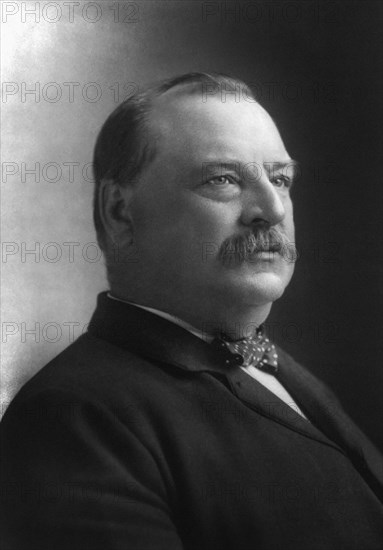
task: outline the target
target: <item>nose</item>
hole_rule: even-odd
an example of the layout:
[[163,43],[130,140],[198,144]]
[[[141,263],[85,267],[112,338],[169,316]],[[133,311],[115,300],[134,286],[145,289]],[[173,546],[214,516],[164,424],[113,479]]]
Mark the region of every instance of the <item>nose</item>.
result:
[[256,223],[264,223],[271,226],[281,223],[285,217],[285,208],[283,199],[275,186],[270,181],[266,175],[265,177],[257,181],[254,185],[250,186],[247,191],[243,196],[243,203],[242,222],[246,225],[250,225]]

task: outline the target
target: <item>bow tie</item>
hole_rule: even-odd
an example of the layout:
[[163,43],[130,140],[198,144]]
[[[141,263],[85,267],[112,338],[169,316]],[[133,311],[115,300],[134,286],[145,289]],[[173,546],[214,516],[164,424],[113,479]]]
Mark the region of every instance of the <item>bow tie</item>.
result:
[[252,366],[270,373],[275,374],[278,369],[278,355],[275,347],[264,334],[261,329],[256,335],[252,337],[234,341],[230,341],[223,335],[213,340],[212,345],[218,352],[222,354],[224,362],[228,366]]

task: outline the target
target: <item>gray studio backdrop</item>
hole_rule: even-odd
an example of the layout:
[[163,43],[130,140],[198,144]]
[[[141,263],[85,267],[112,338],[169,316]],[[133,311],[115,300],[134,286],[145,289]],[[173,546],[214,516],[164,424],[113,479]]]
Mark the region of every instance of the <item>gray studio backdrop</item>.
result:
[[379,319],[382,302],[378,290],[379,260],[374,242],[380,225],[381,191],[376,184],[381,172],[377,164],[381,134],[375,118],[380,95],[378,39],[379,2],[223,2],[182,1],[100,2],[2,2],[3,49],[2,90],[3,123],[2,182],[2,306],[2,400],[4,409],[21,385],[86,329],[98,292],[107,288],[103,262],[96,244],[92,221],[92,149],[101,124],[117,104],[149,81],[189,71],[217,71],[235,75],[254,85],[258,98],[277,120],[290,154],[302,162],[302,175],[295,192],[297,238],[300,255],[294,280],[282,299],[274,308],[268,323],[275,339],[335,389],[349,411],[379,445],[383,439],[376,420],[382,410],[380,399],[382,385]]

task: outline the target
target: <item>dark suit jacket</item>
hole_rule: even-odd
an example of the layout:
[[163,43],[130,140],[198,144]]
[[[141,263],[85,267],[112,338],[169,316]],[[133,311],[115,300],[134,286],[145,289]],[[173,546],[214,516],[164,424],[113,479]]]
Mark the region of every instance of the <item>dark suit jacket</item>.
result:
[[382,469],[379,454],[338,405],[331,391],[280,349],[280,379],[310,418],[310,424],[268,390],[237,367],[222,367],[222,360],[212,347],[178,326],[144,310],[112,300],[102,293],[87,334],[83,335],[25,385],[8,408],[2,423],[2,459],[4,522],[2,550],[178,550],[183,549],[320,550],[369,550],[383,548]]

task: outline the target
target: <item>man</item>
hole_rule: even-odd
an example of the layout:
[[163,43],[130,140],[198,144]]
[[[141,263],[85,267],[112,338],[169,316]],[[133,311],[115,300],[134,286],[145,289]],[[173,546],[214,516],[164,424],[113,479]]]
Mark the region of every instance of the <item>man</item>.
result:
[[297,166],[288,154],[273,121],[242,82],[225,76],[193,73],[163,82],[126,101],[107,119],[95,148],[95,223],[99,242],[105,254],[111,291],[101,294],[88,331],[25,385],[8,409],[3,422],[3,455],[5,538],[2,548],[40,550],[236,549],[369,550],[382,548],[382,474],[379,454],[346,415],[327,388],[267,338],[263,326],[273,302],[283,294],[294,269],[294,223],[290,190]]

